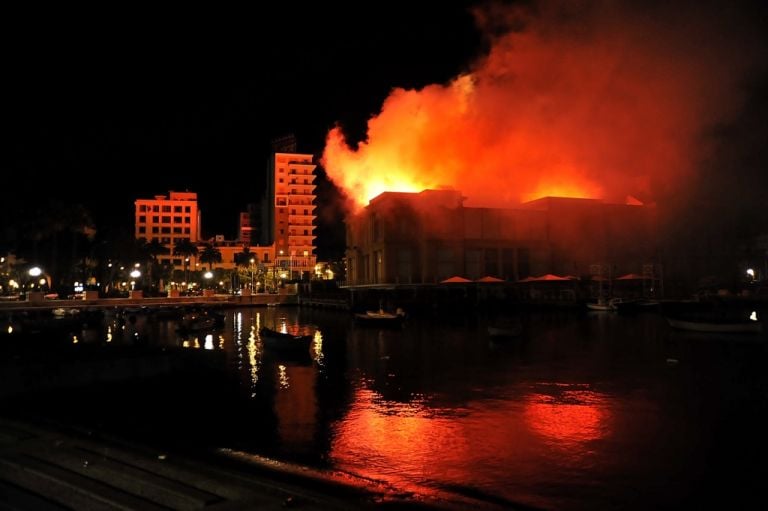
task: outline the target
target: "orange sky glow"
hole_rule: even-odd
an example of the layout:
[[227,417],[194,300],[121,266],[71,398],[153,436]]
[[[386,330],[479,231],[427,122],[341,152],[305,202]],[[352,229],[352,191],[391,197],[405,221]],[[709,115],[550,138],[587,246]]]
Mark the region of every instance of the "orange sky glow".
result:
[[[586,2],[593,7],[564,17],[570,2],[543,2],[534,12],[493,6],[476,10],[475,17],[481,29],[494,29],[489,52],[477,60],[466,73],[445,84],[431,84],[417,90],[393,89],[378,113],[368,120],[367,137],[357,144],[350,144],[340,126],[328,132],[322,161],[329,177],[360,207],[383,191],[417,192],[426,189],[459,189],[468,199],[466,205],[507,207],[544,196],[599,198],[622,203],[628,195],[650,203],[658,194],[679,188],[694,175],[697,162],[707,151],[701,137],[703,128],[730,116],[739,103],[732,92],[739,73],[728,73],[743,64],[735,54],[725,58],[727,45],[704,47],[686,39],[690,33],[708,33],[707,23],[636,16],[609,2]],[[716,60],[722,72],[712,75],[711,66]]]

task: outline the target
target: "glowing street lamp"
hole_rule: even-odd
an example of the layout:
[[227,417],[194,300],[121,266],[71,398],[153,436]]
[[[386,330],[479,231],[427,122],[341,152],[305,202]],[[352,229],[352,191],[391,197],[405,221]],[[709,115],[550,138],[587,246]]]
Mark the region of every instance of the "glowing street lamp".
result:
[[135,287],[135,279],[137,279],[141,276],[141,272],[137,269],[132,270],[129,275],[131,276],[133,280],[131,282],[131,290],[134,290]]
[[253,293],[254,273],[254,264],[255,262],[254,258],[250,258],[250,263],[251,283],[251,290]]
[[42,292],[43,286],[42,288],[43,284],[47,283],[47,279],[43,277],[38,280],[36,280],[44,274],[41,268],[37,266],[33,266],[28,270],[28,274],[31,278],[31,283],[28,280],[29,288],[34,288],[35,284],[38,283],[40,284],[40,289]]
[[206,271],[203,276],[206,279],[207,283],[208,281],[207,288],[210,288],[210,281],[213,277],[213,273],[210,271]]

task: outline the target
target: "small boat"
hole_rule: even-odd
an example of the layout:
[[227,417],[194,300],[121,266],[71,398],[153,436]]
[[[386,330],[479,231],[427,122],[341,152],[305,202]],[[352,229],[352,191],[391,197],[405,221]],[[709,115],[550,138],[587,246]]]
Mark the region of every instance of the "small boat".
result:
[[589,310],[594,311],[611,311],[609,312],[617,311],[617,299],[613,299],[607,300],[601,298],[594,302],[587,302],[586,306]]
[[375,311],[367,311],[364,313],[355,313],[355,320],[360,324],[378,326],[400,326],[405,318],[405,314],[403,310],[398,308],[395,313],[386,312],[382,309]]
[[671,327],[682,330],[697,332],[712,333],[762,333],[762,323],[755,320],[726,320],[704,319],[685,319],[666,317],[667,320]]
[[646,299],[625,299],[614,303],[618,312],[621,313],[626,313],[649,312],[657,310],[660,306],[660,302],[656,300]]
[[177,330],[181,333],[186,333],[186,334],[213,330],[224,327],[224,315],[210,311],[209,312],[199,313],[193,313],[184,315]]
[[517,337],[522,333],[523,327],[520,320],[502,320],[487,326],[488,334],[492,337]]
[[280,332],[263,326],[259,331],[261,339],[265,349],[284,354],[300,354],[309,356],[309,349],[313,340],[313,335],[296,335]]

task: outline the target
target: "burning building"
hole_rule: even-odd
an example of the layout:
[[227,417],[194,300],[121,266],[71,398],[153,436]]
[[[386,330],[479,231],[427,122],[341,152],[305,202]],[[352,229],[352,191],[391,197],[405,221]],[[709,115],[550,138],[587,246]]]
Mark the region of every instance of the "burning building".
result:
[[472,279],[488,276],[514,281],[533,275],[552,273],[563,275],[584,276],[605,272],[616,274],[641,271],[656,259],[655,207],[606,203],[601,200],[548,197],[525,203],[514,209],[466,207],[461,192],[444,190],[425,190],[419,193],[386,192],[377,196],[359,213],[348,220],[347,235],[347,273],[349,285],[434,284],[457,274]]

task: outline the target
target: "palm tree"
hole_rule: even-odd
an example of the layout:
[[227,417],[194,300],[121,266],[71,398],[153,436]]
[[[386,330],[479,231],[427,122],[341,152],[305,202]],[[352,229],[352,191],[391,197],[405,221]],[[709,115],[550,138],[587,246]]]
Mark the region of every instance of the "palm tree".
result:
[[222,260],[222,256],[220,251],[214,246],[210,243],[204,245],[204,247],[199,257],[200,261],[204,263],[208,263],[209,267],[210,272],[214,263],[220,263]]
[[[22,247],[21,254],[46,267],[46,272],[58,282],[78,276],[78,261],[87,253],[82,249],[83,241],[92,242],[96,231],[88,210],[80,204],[69,204],[59,200],[50,200],[28,206],[20,214],[19,221],[14,230],[16,241],[28,241],[32,247]],[[59,254],[61,244],[69,248],[69,254]]]
[[148,257],[148,278],[150,291],[153,287],[153,279],[152,277],[153,269],[157,261],[157,255],[168,254],[168,248],[157,239],[155,238],[144,245],[144,250]]
[[177,255],[184,258],[185,282],[189,285],[188,269],[189,259],[190,257],[198,255],[198,249],[196,245],[192,243],[186,238],[177,241],[173,248],[173,255]]
[[234,274],[238,276],[239,281],[239,272],[240,268],[247,268],[249,267],[252,256],[250,249],[247,245],[245,245],[242,252],[236,253],[234,255],[235,268],[234,269]]

